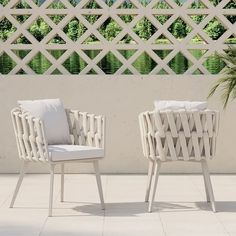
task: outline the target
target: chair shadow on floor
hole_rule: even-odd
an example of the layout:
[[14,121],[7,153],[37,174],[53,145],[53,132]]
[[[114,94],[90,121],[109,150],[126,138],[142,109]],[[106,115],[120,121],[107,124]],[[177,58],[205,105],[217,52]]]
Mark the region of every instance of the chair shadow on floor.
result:
[[[137,217],[141,214],[148,214],[148,203],[142,202],[116,202],[114,203],[105,203],[105,215],[112,217]],[[188,212],[207,211],[212,212],[211,208],[210,203],[204,202],[205,201],[199,202],[192,202],[181,201],[177,202],[155,202],[153,209],[153,213],[164,212]],[[100,204],[89,203],[89,202],[85,203],[69,201],[65,201],[64,203],[80,205],[81,206],[76,206],[72,208],[68,207],[67,209],[72,209],[73,211],[78,212],[78,214],[70,216],[78,216],[79,213],[85,214],[83,213],[93,216],[100,216],[104,214],[104,212],[101,208]],[[217,201],[216,204],[217,212],[236,213],[236,201]],[[47,209],[46,207],[20,206],[16,206],[15,209]],[[54,214],[54,217],[65,217],[65,214],[62,215],[58,212]],[[59,210],[62,209],[60,206],[56,206],[55,209]]]
[[[106,215],[111,216],[138,216],[139,214],[143,214],[147,213],[148,203],[142,202],[122,202],[118,203],[105,203],[106,211]],[[210,203],[204,202],[156,202],[153,209],[153,212],[174,212],[195,211],[212,211]],[[236,212],[236,201],[220,201],[216,202],[217,212]],[[73,210],[84,213],[94,215],[100,215],[100,212],[95,210],[99,208],[99,204],[90,204],[88,205],[78,206],[73,208]]]
[[[222,212],[235,213],[236,211],[236,201],[216,201],[216,208],[217,212]],[[209,203],[203,202],[197,202],[195,203],[198,208],[202,210],[208,210],[210,206]]]

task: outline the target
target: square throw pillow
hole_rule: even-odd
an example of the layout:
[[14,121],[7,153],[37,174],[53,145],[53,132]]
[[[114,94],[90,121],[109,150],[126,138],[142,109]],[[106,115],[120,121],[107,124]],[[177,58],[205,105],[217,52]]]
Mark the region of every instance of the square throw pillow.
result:
[[197,101],[184,101],[166,100],[162,100],[158,101],[158,100],[154,102],[155,109],[158,110],[168,110],[166,109],[173,110],[177,110],[181,109],[190,110],[203,110],[207,109],[207,102]]
[[62,103],[59,99],[45,99],[43,100],[32,100],[18,101],[18,103],[23,110],[30,113],[32,116],[40,118],[43,121],[45,129],[45,134],[48,144],[71,144],[71,141],[69,131],[69,127],[65,110]]

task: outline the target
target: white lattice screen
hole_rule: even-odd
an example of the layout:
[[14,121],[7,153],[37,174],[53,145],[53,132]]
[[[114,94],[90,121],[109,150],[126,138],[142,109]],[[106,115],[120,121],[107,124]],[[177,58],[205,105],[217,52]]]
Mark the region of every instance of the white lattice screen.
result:
[[[196,1],[202,6],[194,9],[189,7],[194,4],[194,0],[183,1],[179,6],[174,0],[168,0],[164,1],[167,7],[160,9],[156,7],[160,0],[149,0],[147,5],[143,4],[138,0],[129,0],[130,8],[122,8],[123,0],[116,0],[109,6],[102,0],[96,0],[97,9],[92,9],[88,7],[89,0],[83,0],[76,2],[79,4],[72,4],[67,0],[60,0],[61,9],[52,8],[52,3],[57,4],[59,0],[47,0],[37,5],[33,0],[23,0],[27,6],[24,10],[16,7],[20,1],[16,0],[9,0],[6,4],[0,5],[0,22],[4,19],[14,27],[13,33],[7,34],[4,40],[0,41],[0,57],[10,59],[14,61],[14,67],[6,73],[13,74],[35,74],[37,71],[32,64],[32,60],[40,54],[47,63],[46,69],[41,73],[46,74],[69,74],[72,72],[68,68],[71,55],[75,54],[79,55],[79,60],[73,64],[79,63],[82,69],[76,72],[81,75],[90,74],[97,74],[102,75],[106,73],[101,65],[107,62],[102,60],[108,53],[118,64],[117,69],[112,72],[116,75],[125,74],[135,74],[146,73],[138,70],[139,57],[144,54],[149,59],[153,66],[148,74],[155,75],[163,73],[173,75],[177,72],[170,66],[177,56],[184,57],[189,63],[188,68],[182,73],[187,74],[211,74],[205,65],[209,57],[213,56],[215,51],[222,52],[228,47],[226,43],[229,38],[236,38],[236,23],[230,21],[227,17],[236,15],[236,9],[227,9],[227,4],[234,1],[226,0],[219,1],[215,6],[210,0],[202,0]],[[30,32],[29,27],[40,17],[50,30],[41,40],[37,40]],[[184,21],[190,30],[184,38],[180,40],[173,35],[168,28],[178,19]],[[71,20],[76,18],[82,24],[84,30],[77,40],[73,40],[65,31],[65,29]],[[118,28],[118,34],[110,40],[106,39],[100,30],[105,21],[111,17],[116,23],[113,26]],[[216,41],[206,33],[205,27],[214,19],[223,26],[224,32]],[[137,25],[144,17],[155,30],[145,41],[137,32]],[[169,52],[164,57],[157,53],[161,50],[165,50]],[[89,15],[97,17],[95,22],[88,21]],[[194,16],[203,16],[200,22],[194,21]],[[201,50],[201,55],[197,56],[192,53],[195,50]],[[166,16],[165,22],[160,22],[158,16]],[[90,37],[96,38],[96,43],[88,43]],[[19,16],[25,16],[26,18],[23,22],[19,22]],[[19,56],[16,52],[22,50],[25,52],[23,56]],[[125,21],[121,16],[129,16],[131,20]],[[19,37],[23,38],[27,43],[22,42],[18,44]],[[60,54],[57,56],[51,52],[60,50]],[[58,21],[52,20],[52,16],[59,16]],[[125,51],[133,52],[128,56],[124,56]],[[127,44],[123,39],[128,37],[131,39]],[[201,43],[193,43],[196,38],[200,39]],[[54,43],[60,37],[61,43]],[[92,50],[94,54],[87,53]]]

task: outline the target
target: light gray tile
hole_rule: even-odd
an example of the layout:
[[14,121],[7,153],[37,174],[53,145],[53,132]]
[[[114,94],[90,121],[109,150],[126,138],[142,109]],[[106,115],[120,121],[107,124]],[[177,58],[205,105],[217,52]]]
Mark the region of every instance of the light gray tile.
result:
[[82,216],[70,216],[66,215],[68,216],[57,216],[48,218],[48,219],[42,231],[40,236],[93,236],[102,236],[103,228],[103,216],[90,216],[86,215]]
[[60,176],[56,174],[55,183],[53,217],[47,219],[48,209],[49,179],[49,175],[26,175],[16,201],[15,208],[11,209],[8,208],[18,175],[0,175],[0,207],[0,236],[6,236],[10,235],[15,236],[35,236],[40,234],[40,236],[75,236],[79,235],[84,236],[123,236],[135,234],[135,236],[170,235],[176,236],[180,235],[213,236],[229,235],[236,236],[236,200],[236,187],[235,176],[222,175],[212,175],[213,188],[215,193],[216,201],[216,207],[219,212],[215,214],[211,211],[210,206],[205,201],[205,193],[202,175],[161,175],[159,181],[157,188],[157,193],[153,213],[147,213],[147,208],[148,204],[144,203],[144,199],[146,184],[146,175],[103,175],[102,179],[106,208],[105,213],[101,208],[95,178],[93,175],[65,175],[65,202],[61,203],[59,200],[60,186]]

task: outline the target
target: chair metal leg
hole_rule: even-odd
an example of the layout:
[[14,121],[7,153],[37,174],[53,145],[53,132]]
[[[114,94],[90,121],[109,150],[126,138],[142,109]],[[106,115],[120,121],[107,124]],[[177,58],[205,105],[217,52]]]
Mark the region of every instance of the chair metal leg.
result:
[[99,193],[100,200],[102,209],[103,211],[105,208],[103,194],[101,179],[99,168],[99,166],[98,161],[94,161],[93,163],[96,177],[97,184]]
[[50,187],[49,202],[49,212],[48,216],[51,217],[52,215],[53,199],[53,194],[54,178],[54,174],[55,164],[51,164],[50,167]]
[[64,200],[64,164],[61,164],[61,202],[65,201]]
[[203,162],[201,161],[202,170],[204,182],[205,189],[206,197],[207,202],[210,202],[210,199],[208,190],[207,185],[206,174],[205,174]]
[[17,182],[17,185],[16,185],[14,193],[10,204],[10,208],[12,208],[14,205],[14,203],[16,199],[18,193],[24,177],[28,163],[29,162],[23,161],[22,162],[20,172],[19,178]]
[[216,212],[215,202],[214,195],[212,187],[212,185],[209,172],[208,167],[206,160],[203,160],[202,162],[204,173],[205,173],[206,183],[208,191],[211,204],[211,205],[213,212]]
[[149,161],[149,167],[148,172],[147,185],[146,189],[145,202],[148,202],[149,200],[150,190],[152,182],[153,173],[154,167],[154,163],[153,161]]
[[161,164],[161,162],[160,161],[156,161],[155,164],[154,180],[154,181],[152,189],[152,194],[151,199],[149,203],[148,212],[152,212],[152,208],[155,197],[156,191],[158,180],[160,170]]

